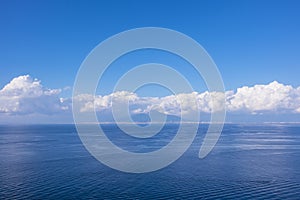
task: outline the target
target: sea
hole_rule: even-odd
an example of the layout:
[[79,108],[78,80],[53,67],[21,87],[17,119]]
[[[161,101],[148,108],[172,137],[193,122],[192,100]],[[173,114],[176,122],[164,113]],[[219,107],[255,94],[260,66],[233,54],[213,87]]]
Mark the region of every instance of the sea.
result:
[[[300,199],[300,124],[269,123],[271,124],[225,124],[220,138],[213,150],[204,159],[199,159],[198,154],[208,126],[207,124],[200,124],[196,138],[186,152],[177,160],[168,166],[159,170],[147,173],[126,173],[111,168],[103,164],[91,155],[82,143],[77,133],[75,125],[0,125],[0,199],[148,199]],[[101,126],[107,136],[117,145],[128,151],[139,152],[154,151],[168,144],[178,129],[178,124],[166,124],[160,132],[151,139],[137,139],[123,133],[121,129],[115,124],[106,124]]]

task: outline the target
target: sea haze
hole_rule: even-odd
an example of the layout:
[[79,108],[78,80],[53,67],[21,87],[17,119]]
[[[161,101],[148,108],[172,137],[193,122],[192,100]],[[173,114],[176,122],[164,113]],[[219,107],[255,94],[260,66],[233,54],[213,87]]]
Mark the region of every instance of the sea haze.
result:
[[[14,126],[0,125],[0,199],[145,199],[172,199],[176,198],[191,199],[299,199],[300,195],[300,124],[279,124],[226,124],[224,128],[220,139],[211,153],[203,159],[198,158],[199,150],[208,125],[201,124],[196,138],[191,146],[183,156],[167,167],[154,172],[142,174],[132,174],[120,172],[109,168],[98,161],[85,149],[78,136],[74,125],[23,125]],[[178,124],[167,124],[157,135],[149,139],[135,139],[125,134],[114,124],[100,125],[112,142],[126,150],[136,152],[145,152],[154,151],[166,145],[174,136],[178,128]]]

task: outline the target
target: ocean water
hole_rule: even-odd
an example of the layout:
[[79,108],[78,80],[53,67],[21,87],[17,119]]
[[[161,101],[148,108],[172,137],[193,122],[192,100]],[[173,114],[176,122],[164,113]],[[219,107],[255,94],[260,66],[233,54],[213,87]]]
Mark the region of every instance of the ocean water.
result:
[[[224,128],[220,139],[211,153],[205,159],[198,159],[198,152],[208,125],[200,125],[197,136],[193,143],[183,156],[167,167],[154,172],[142,174],[133,174],[116,171],[100,163],[83,146],[78,136],[74,125],[36,125],[0,126],[0,199],[300,199],[300,125],[284,124],[258,124],[254,125],[238,124],[227,124]],[[156,150],[167,144],[174,136],[178,127],[170,124],[165,126],[160,133],[151,139],[145,140],[133,140],[114,125],[103,125],[106,134],[114,143],[129,151],[144,152]]]

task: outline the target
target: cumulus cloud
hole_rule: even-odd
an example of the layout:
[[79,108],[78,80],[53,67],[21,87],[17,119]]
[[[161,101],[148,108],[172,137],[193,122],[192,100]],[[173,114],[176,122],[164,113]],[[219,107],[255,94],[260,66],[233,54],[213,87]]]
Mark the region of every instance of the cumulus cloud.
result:
[[187,115],[198,109],[202,112],[209,113],[218,111],[222,109],[222,104],[225,98],[226,111],[231,112],[251,113],[251,114],[267,112],[300,113],[300,87],[294,88],[289,85],[284,85],[275,81],[265,85],[255,85],[251,87],[246,86],[239,88],[235,91],[228,91],[224,93],[218,92],[208,92],[198,93],[196,92],[185,94],[172,95],[160,98],[156,97],[139,97],[134,93],[124,91],[116,92],[106,96],[101,96],[83,95],[76,98],[81,98],[82,112],[86,112],[95,110],[99,111],[111,109],[113,104],[121,104],[128,101],[131,113],[148,113],[153,110],[169,115],[174,115],[178,116],[182,114]]
[[25,75],[14,78],[11,82],[4,86],[0,91],[0,112],[10,114],[29,114],[33,113],[50,114],[70,109],[66,103],[63,98],[59,98],[59,94],[61,93],[61,89],[48,89],[42,86],[41,82],[36,79],[32,79],[29,75]]
[[[200,112],[209,113],[218,111],[222,109],[222,104],[225,97],[225,103],[227,112],[248,114],[263,113],[265,112],[270,113],[274,112],[279,113],[300,113],[300,87],[296,88],[289,85],[285,85],[275,81],[265,85],[255,85],[251,87],[247,86],[239,88],[235,91],[227,91],[224,93],[207,91],[202,93],[197,92],[159,97],[140,97],[135,93],[124,91],[118,91],[108,95],[97,95],[83,94],[76,96],[73,100],[77,102],[80,108],[80,112],[93,112],[94,108],[98,113],[110,113],[113,108],[122,108],[125,106],[129,107],[130,114],[147,114],[154,111],[168,115],[173,115],[177,116],[184,115],[192,115],[199,108]],[[43,114],[51,114],[71,111],[72,98],[60,98],[61,89],[50,89],[43,87],[40,81],[36,79],[32,79],[29,75],[23,75],[15,78],[0,90],[0,113],[13,114],[30,114],[34,113]]]
[[237,89],[235,93],[231,91],[227,93],[227,111],[243,111],[255,113],[258,112],[275,112],[273,111],[280,112],[300,112],[300,87],[294,88],[289,85],[284,85],[275,81],[267,85],[256,85],[252,87],[245,86]]
[[111,93],[113,94],[103,96],[99,95],[95,96],[90,94],[83,94],[75,96],[74,99],[78,104],[81,112],[85,112],[100,111],[111,109],[113,104],[121,104],[129,102],[133,102],[139,99],[139,97],[135,94],[130,92],[124,91],[118,91],[120,92]]

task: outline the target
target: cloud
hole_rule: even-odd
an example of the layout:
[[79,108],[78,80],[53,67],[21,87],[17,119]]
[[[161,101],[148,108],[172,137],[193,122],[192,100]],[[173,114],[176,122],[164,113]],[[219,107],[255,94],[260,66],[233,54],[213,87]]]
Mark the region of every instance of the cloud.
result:
[[113,104],[121,104],[128,101],[131,113],[148,113],[153,110],[169,115],[174,115],[178,116],[182,114],[186,115],[190,114],[199,108],[201,112],[209,113],[218,111],[222,109],[222,101],[224,101],[224,94],[225,96],[226,111],[231,112],[238,112],[248,114],[277,112],[286,113],[300,113],[300,87],[294,88],[289,85],[285,85],[275,81],[265,85],[255,85],[251,87],[246,86],[239,88],[235,91],[228,91],[224,93],[218,92],[208,92],[198,93],[196,92],[185,94],[172,95],[160,98],[156,97],[139,97],[134,93],[124,91],[116,92],[106,96],[100,96],[84,95],[80,96],[82,107],[81,111],[86,112],[93,111],[95,106],[96,111],[111,109]]
[[61,93],[61,89],[48,89],[42,86],[40,81],[36,79],[32,79],[29,75],[25,75],[14,78],[11,82],[4,86],[0,91],[0,113],[13,114],[29,114],[34,113],[47,114],[51,114],[63,111],[69,109],[69,104],[68,106],[63,98],[59,98],[59,94]]
[[[257,114],[266,113],[289,113],[294,114],[300,113],[300,87],[296,88],[289,85],[285,85],[275,81],[265,85],[255,85],[251,87],[246,86],[239,88],[235,91],[227,91],[224,93],[207,91],[202,93],[195,92],[191,93],[184,93],[176,95],[171,95],[163,97],[140,97],[135,93],[124,91],[118,91],[108,95],[96,95],[82,94],[74,97],[74,101],[78,101],[81,113],[97,111],[104,114],[111,113],[112,108],[124,111],[124,106],[129,107],[130,114],[147,114],[154,111],[168,115],[181,116],[179,115],[193,116],[199,107],[201,113],[210,113],[220,110],[225,94],[225,102],[227,113]],[[42,86],[41,81],[32,78],[28,75],[23,75],[15,78],[0,90],[0,113],[8,115],[21,115],[38,114],[49,115],[67,113],[71,116],[71,112],[72,98],[59,98],[63,89],[49,89]]]
[[130,92],[124,91],[119,91],[121,92],[116,92],[109,95],[102,96],[100,95],[95,96],[88,94],[82,94],[74,97],[74,99],[79,105],[81,113],[82,112],[93,112],[94,110],[99,111],[107,110],[112,108],[113,103],[116,104],[121,104],[129,102],[133,102],[140,99],[139,98],[136,94]]
[[285,112],[300,113],[300,87],[294,88],[289,85],[284,85],[275,81],[267,85],[256,85],[252,87],[245,86],[237,89],[236,94],[232,91],[227,93],[227,111],[233,111],[237,112],[239,111],[255,113],[258,112]]
[[148,113],[153,110],[166,114],[179,116],[181,114],[189,114],[193,112],[198,108],[203,112],[208,113],[218,111],[222,109],[222,101],[224,101],[224,94],[226,101],[226,111],[231,112],[253,113],[260,112],[285,112],[300,113],[300,87],[294,88],[289,85],[284,85],[275,81],[266,85],[256,85],[252,87],[245,86],[237,89],[236,92],[232,91],[228,91],[224,93],[216,92],[207,92],[199,93],[195,92],[187,94],[172,95],[160,98],[156,97],[138,97],[137,94],[124,91],[116,92],[106,96],[101,96],[83,95],[80,97],[82,102],[82,112],[94,111],[94,105],[97,111],[111,109],[113,104],[121,104],[128,101],[132,113]]

